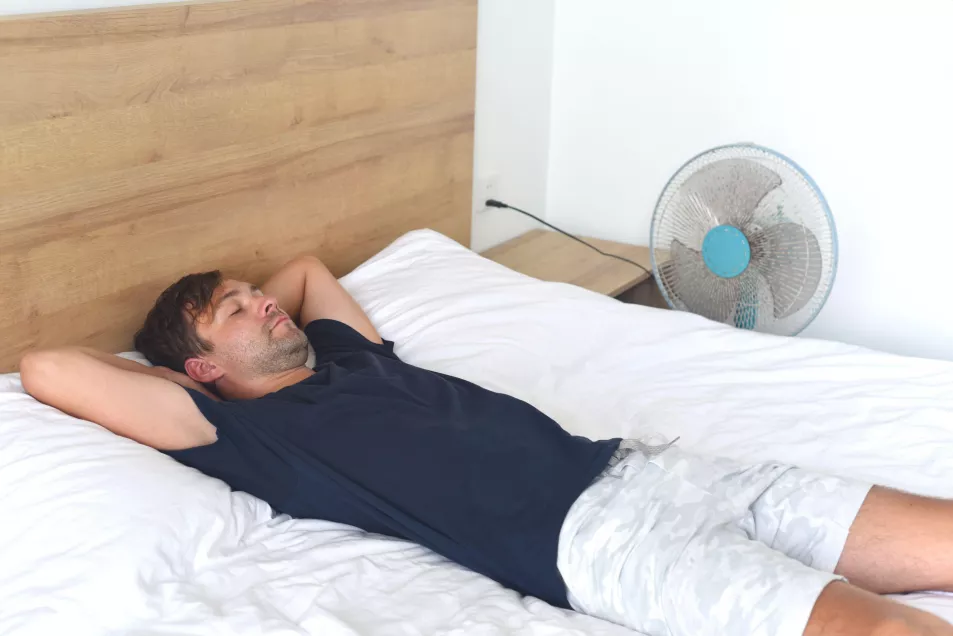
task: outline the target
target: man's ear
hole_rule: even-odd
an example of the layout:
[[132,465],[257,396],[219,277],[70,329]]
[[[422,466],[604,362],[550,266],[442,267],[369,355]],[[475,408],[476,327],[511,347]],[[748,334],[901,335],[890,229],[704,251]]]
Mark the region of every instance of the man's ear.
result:
[[224,375],[224,371],[216,365],[201,358],[194,357],[186,360],[184,367],[187,375],[192,379],[202,384],[212,384]]

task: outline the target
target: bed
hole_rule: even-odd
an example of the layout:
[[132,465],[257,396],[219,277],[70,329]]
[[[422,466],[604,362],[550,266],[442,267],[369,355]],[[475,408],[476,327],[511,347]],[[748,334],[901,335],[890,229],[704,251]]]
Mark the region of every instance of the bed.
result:
[[[539,282],[468,251],[476,1],[372,0],[239,0],[0,21],[0,75],[13,89],[0,98],[0,282],[3,286],[1,363],[11,373],[21,352],[35,346],[82,343],[117,352],[129,350],[133,331],[159,289],[182,273],[214,267],[257,282],[282,261],[307,251],[324,257],[403,359],[524,398],[579,435],[672,439],[688,449],[746,459],[776,459],[935,496],[953,497],[953,363],[893,356],[842,344],[750,334],[686,314],[629,305],[568,285]],[[631,634],[623,628],[522,597],[417,546],[332,523],[277,516],[266,504],[176,463],[157,452],[46,407],[23,393],[16,372],[0,376],[0,634]],[[953,620],[953,597],[920,593],[903,599]]]

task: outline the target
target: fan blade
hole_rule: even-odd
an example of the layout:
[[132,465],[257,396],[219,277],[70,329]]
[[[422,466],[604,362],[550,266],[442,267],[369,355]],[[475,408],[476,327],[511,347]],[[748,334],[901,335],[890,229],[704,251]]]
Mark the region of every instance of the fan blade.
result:
[[739,285],[737,279],[724,279],[712,273],[705,264],[700,252],[686,246],[676,239],[671,242],[670,260],[663,264],[659,271],[663,284],[667,288],[677,307],[719,322],[730,322],[739,300]]
[[720,224],[710,211],[707,204],[694,193],[683,193],[672,202],[672,213],[667,215],[661,224],[661,230],[671,236],[672,240],[677,240],[687,246],[699,249],[702,245],[705,237],[709,231]]
[[732,323],[738,328],[753,330],[769,322],[765,317],[774,315],[774,303],[770,287],[766,279],[756,266],[751,264],[739,278],[739,297]]
[[703,204],[707,211],[716,221],[713,226],[725,224],[744,229],[753,219],[755,210],[767,194],[781,185],[782,179],[777,173],[753,160],[736,158],[717,161],[702,168],[686,180],[682,187],[684,196],[693,197]]
[[814,234],[805,227],[795,223],[785,222],[764,229],[752,235],[749,240],[752,252],[752,262],[765,277],[773,295],[775,318],[785,318],[802,309],[811,299],[818,288],[821,279],[823,260],[819,243]]

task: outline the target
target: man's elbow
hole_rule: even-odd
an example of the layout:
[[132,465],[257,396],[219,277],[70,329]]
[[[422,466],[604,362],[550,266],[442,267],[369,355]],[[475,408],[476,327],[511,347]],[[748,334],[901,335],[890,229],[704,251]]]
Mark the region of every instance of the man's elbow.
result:
[[316,255],[310,254],[305,254],[297,256],[292,260],[295,262],[310,264],[323,264],[321,260]]
[[47,401],[50,389],[55,386],[57,371],[61,366],[61,360],[65,351],[52,349],[46,350],[30,351],[23,356],[19,363],[19,370],[22,384],[25,391],[34,397],[42,401]]
[[302,255],[295,258],[293,261],[298,267],[302,268],[305,272],[314,271],[327,272],[328,270],[325,264],[317,256],[311,255]]

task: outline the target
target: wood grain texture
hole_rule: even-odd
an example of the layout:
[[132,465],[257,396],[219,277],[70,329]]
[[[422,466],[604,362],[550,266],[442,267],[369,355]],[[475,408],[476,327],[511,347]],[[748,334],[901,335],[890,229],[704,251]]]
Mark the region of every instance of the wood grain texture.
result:
[[0,20],[0,226],[0,279],[5,301],[0,307],[0,371],[13,370],[24,350],[79,343],[111,351],[128,350],[134,332],[159,292],[184,273],[220,268],[228,275],[259,282],[284,261],[301,253],[316,253],[340,276],[407,231],[428,226],[469,244],[477,0],[232,0]]
[[[528,232],[486,251],[482,255],[511,269],[544,281],[569,283],[606,295],[615,297],[651,278],[650,274],[628,263],[604,256],[577,242],[558,233],[540,229]],[[627,258],[643,266],[651,272],[650,248],[598,239],[584,238],[604,252]]]

